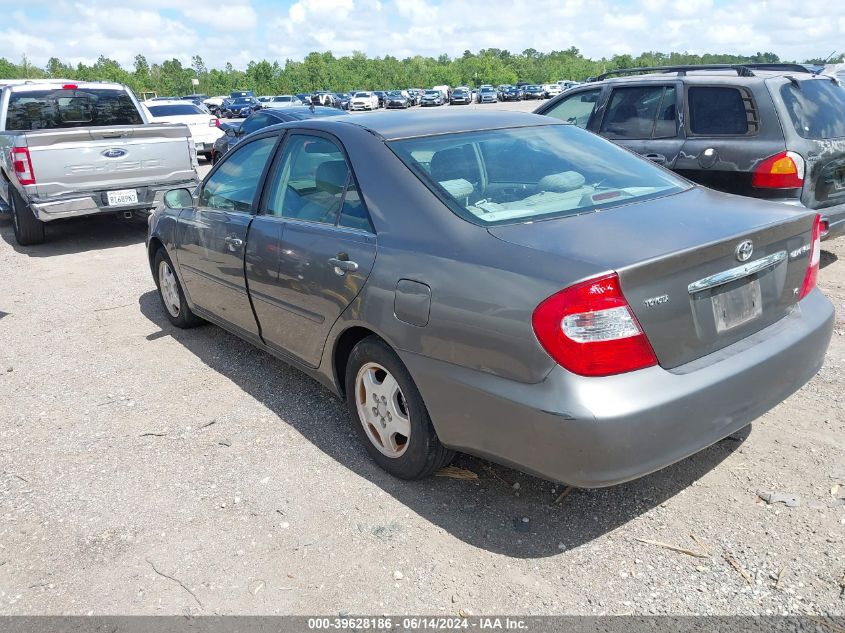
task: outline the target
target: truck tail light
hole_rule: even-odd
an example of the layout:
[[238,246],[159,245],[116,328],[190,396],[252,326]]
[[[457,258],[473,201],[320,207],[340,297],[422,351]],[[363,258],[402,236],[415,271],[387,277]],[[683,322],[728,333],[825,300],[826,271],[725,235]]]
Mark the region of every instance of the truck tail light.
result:
[[220,127],[220,119],[216,117],[215,117],[209,120],[209,127]]
[[21,185],[29,185],[36,184],[36,180],[32,165],[30,154],[27,148],[16,147],[11,149],[11,160],[16,177]]
[[820,247],[822,227],[821,217],[817,215],[814,220],[812,234],[812,244],[808,268],[799,295],[799,300],[803,298],[812,291],[816,284],[818,274],[820,266]]
[[805,164],[803,158],[795,152],[789,151],[784,151],[768,158],[758,165],[752,176],[752,186],[757,188],[772,189],[789,189],[802,188],[805,172]]
[[637,370],[657,364],[656,356],[622,292],[617,274],[613,273],[571,286],[547,298],[533,311],[532,324],[536,336],[543,347],[556,362],[571,372],[586,376],[605,376]]

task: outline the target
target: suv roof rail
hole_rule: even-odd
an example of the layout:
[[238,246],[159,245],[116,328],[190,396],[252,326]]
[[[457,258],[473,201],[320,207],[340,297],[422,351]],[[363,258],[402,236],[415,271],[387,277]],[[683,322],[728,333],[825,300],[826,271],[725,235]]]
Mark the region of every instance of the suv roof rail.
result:
[[683,76],[688,72],[707,70],[728,70],[735,71],[739,77],[755,77],[753,70],[764,70],[812,73],[809,69],[800,64],[776,63],[749,63],[745,64],[710,64],[643,67],[619,69],[608,71],[598,76],[587,78],[589,82],[601,81],[611,76],[646,73],[676,73]]

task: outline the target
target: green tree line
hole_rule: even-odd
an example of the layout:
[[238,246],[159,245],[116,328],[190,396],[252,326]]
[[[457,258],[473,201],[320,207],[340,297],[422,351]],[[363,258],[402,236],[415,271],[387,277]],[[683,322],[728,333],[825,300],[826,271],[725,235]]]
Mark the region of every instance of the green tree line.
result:
[[[758,53],[749,57],[733,55],[647,52],[635,57],[627,54],[598,59],[586,58],[576,47],[545,53],[529,48],[517,54],[497,48],[484,49],[476,53],[467,50],[459,58],[441,54],[438,58],[417,56],[400,59],[392,56],[370,57],[360,52],[338,58],[330,52],[311,52],[301,62],[289,59],[284,62],[263,60],[250,62],[245,70],[236,69],[228,62],[223,69],[208,68],[199,55],[194,56],[190,66],[184,66],[178,58],[150,64],[144,55],[137,55],[132,69],[126,69],[116,61],[101,55],[93,65],[71,65],[52,57],[44,68],[32,65],[26,57],[16,64],[0,57],[0,77],[33,79],[44,78],[63,78],[82,81],[102,80],[127,84],[138,94],[154,90],[160,95],[180,95],[197,92],[213,95],[227,94],[234,90],[247,89],[263,95],[284,94],[328,89],[338,91],[424,87],[445,84],[450,86],[513,83],[519,81],[546,83],[563,79],[580,81],[613,69],[678,64],[776,62],[781,61],[775,53]],[[192,86],[192,79],[199,79],[198,87]]]

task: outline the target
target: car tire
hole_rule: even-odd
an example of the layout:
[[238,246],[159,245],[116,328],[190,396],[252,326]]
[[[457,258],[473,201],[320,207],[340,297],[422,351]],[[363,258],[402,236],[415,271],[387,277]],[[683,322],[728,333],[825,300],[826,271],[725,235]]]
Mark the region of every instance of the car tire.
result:
[[[456,453],[440,443],[422,398],[409,372],[395,352],[382,339],[372,336],[361,340],[353,349],[347,363],[345,379],[346,398],[352,426],[371,457],[383,470],[401,479],[414,480],[427,477],[450,462]],[[398,431],[408,429],[407,436]]]
[[213,163],[213,152],[205,152],[203,155],[206,161],[210,163]]
[[28,246],[43,243],[45,239],[45,226],[43,222],[36,218],[32,210],[13,185],[9,182],[8,187],[10,203],[10,213],[12,218],[13,230],[15,238],[18,244],[22,246]]
[[182,329],[192,328],[202,324],[204,320],[194,314],[188,305],[180,282],[176,274],[171,260],[163,247],[156,252],[153,262],[154,279],[159,292],[159,297],[168,320],[175,326]]

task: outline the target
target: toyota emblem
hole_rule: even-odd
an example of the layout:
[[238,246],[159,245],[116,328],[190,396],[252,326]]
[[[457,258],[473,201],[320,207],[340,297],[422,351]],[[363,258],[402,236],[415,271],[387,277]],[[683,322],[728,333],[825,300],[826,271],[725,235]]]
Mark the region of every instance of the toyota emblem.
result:
[[735,250],[736,259],[741,262],[746,262],[751,258],[754,249],[753,244],[751,240],[746,240],[738,244]]

